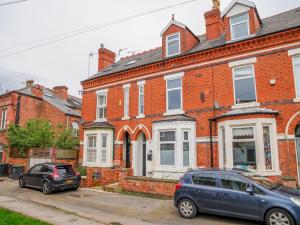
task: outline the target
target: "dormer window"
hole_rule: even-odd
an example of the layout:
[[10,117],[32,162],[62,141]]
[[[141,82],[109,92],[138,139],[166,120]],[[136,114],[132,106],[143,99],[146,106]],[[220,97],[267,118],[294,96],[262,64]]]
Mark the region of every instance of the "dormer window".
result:
[[173,34],[166,37],[166,55],[167,57],[174,56],[180,54],[180,33],[175,33],[177,34]]
[[249,17],[249,13],[247,12],[242,14],[241,14],[234,16],[233,15],[230,19],[231,29],[231,34],[232,40],[236,40],[239,39],[244,38],[250,35]]

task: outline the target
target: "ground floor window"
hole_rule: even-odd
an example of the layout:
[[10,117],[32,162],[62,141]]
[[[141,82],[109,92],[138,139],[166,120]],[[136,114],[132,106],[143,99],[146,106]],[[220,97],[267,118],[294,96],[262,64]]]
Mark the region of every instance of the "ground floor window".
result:
[[160,164],[163,165],[175,165],[175,152],[176,136],[175,138],[176,132],[174,131],[164,131],[160,132]]
[[0,163],[2,161],[3,157],[3,146],[4,145],[0,144]]
[[113,164],[113,134],[112,130],[108,129],[101,129],[97,130],[85,130],[84,133],[84,146],[83,163],[85,166],[96,167],[111,167]]
[[274,173],[274,175],[280,173],[278,155],[278,149],[276,129],[276,120],[267,118],[260,118],[256,119],[232,120],[219,123],[219,166],[225,168],[236,168],[256,171],[268,174]]

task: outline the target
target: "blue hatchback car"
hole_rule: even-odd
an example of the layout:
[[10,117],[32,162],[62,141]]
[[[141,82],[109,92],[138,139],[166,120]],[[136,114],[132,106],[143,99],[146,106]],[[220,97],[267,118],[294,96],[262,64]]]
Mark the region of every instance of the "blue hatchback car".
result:
[[300,191],[275,183],[264,177],[259,176],[253,172],[237,170],[200,169],[188,172],[182,177],[176,187],[174,202],[180,214],[185,218],[190,219],[196,216],[198,212],[255,220],[260,221],[264,221],[269,225],[300,225]]

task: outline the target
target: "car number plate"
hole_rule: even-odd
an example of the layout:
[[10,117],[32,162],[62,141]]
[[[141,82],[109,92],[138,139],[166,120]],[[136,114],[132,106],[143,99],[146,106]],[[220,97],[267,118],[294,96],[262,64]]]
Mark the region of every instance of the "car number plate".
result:
[[74,183],[73,182],[73,180],[66,180],[65,183],[68,184]]

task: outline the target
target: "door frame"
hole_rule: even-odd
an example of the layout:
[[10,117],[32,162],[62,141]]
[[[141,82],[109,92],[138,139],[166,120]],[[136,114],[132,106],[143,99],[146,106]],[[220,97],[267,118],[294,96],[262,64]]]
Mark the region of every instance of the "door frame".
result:
[[131,143],[130,136],[128,132],[126,132],[125,135],[124,146],[125,144],[125,167],[127,168],[131,168],[130,155],[130,151]]
[[[298,154],[298,147],[297,142],[300,142],[300,137],[296,137],[295,135],[295,144],[296,158],[297,174],[297,179],[298,177],[297,182],[299,187],[300,185],[300,169],[299,165],[300,157]],[[300,148],[299,151],[300,153]]]

